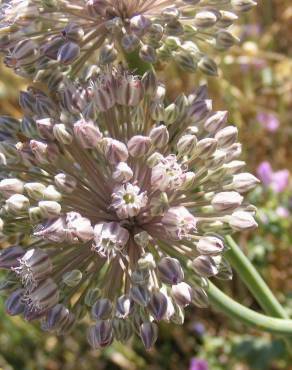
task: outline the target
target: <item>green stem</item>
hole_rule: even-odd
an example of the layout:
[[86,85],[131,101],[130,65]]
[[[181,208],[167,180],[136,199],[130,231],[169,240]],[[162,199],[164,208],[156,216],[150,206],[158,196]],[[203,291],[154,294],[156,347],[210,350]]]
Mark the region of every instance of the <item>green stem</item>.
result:
[[238,321],[239,321],[250,326],[255,327],[264,331],[279,335],[286,336],[292,336],[292,320],[281,319],[277,318],[270,317],[256,312],[242,305],[235,301],[225,294],[219,289],[209,280],[209,285],[207,290],[210,301],[219,310]]
[[241,250],[239,246],[235,242],[231,236],[227,236],[226,240],[230,249],[224,254],[229,262],[237,272],[252,294],[264,311],[269,315],[285,319],[289,318],[288,314],[277,300],[263,279],[248,259]]
[[146,72],[152,69],[153,69],[152,65],[143,61],[139,56],[138,52],[136,51],[134,51],[130,53],[123,53],[125,59],[128,65],[129,70],[141,76]]

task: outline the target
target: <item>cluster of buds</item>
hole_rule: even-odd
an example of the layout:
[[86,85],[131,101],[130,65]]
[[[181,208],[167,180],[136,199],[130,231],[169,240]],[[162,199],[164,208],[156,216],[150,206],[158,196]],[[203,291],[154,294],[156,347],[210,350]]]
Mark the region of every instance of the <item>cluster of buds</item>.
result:
[[0,253],[0,267],[10,271],[0,290],[7,292],[6,308],[9,315],[22,315],[28,320],[40,320],[43,329],[60,334],[69,332],[76,322],[86,316],[93,320],[86,337],[94,349],[109,346],[113,340],[127,341],[135,332],[149,350],[157,338],[157,323],[163,320],[183,324],[184,310],[191,303],[203,308],[207,303],[206,285],[208,277],[231,278],[231,270],[224,257],[224,234],[236,231],[251,230],[257,226],[253,216],[256,209],[244,200],[244,194],[259,182],[254,176],[241,171],[245,163],[237,159],[241,152],[236,126],[227,124],[227,111],[213,112],[205,85],[188,95],[180,95],[172,104],[165,104],[165,90],[153,72],[148,72],[141,78],[129,75],[123,70],[108,69],[87,83],[65,81],[56,96],[50,96],[32,87],[20,94],[20,102],[24,115],[21,121],[7,117],[0,117],[0,140],[1,179],[0,184],[1,228],[4,235],[20,235],[19,242]]
[[[56,63],[62,72],[69,72],[75,75],[83,68],[86,61],[98,59],[100,66],[123,60],[123,54],[137,53],[142,60],[151,64],[173,60],[184,70],[193,72],[198,69],[209,75],[217,75],[217,66],[212,57],[212,49],[219,51],[226,50],[239,40],[228,30],[237,18],[239,13],[247,11],[257,3],[253,0],[177,0],[173,1],[151,0],[123,0],[119,1],[113,0],[50,0],[46,1],[36,0],[8,0],[0,7],[0,49],[5,55],[5,63],[19,74],[30,77],[57,80]],[[50,69],[49,74],[43,71]],[[54,77],[50,74],[54,69]]]

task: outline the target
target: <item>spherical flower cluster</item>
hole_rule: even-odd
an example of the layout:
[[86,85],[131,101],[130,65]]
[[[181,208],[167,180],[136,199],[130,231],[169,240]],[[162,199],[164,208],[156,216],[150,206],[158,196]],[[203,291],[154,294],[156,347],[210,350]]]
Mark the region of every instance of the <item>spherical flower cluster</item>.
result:
[[95,62],[97,57],[101,65],[110,64],[116,60],[121,61],[125,55],[137,52],[142,60],[148,63],[173,60],[183,69],[192,72],[198,69],[209,75],[217,75],[217,65],[209,55],[212,47],[219,51],[228,49],[238,40],[229,29],[237,18],[237,14],[248,10],[257,3],[253,0],[145,0],[70,0],[9,0],[3,2],[0,11],[0,50],[5,53],[5,63],[19,74],[39,78],[52,78],[51,74],[40,72],[47,69],[57,71],[51,67],[57,64],[74,75],[79,71],[91,57]]
[[3,250],[0,256],[0,267],[10,270],[0,289],[8,293],[5,310],[11,315],[23,315],[26,320],[40,320],[43,329],[61,334],[68,333],[78,320],[92,321],[87,332],[88,342],[95,348],[107,347],[114,340],[127,341],[135,332],[141,338],[146,348],[151,348],[157,337],[157,322],[164,320],[182,324],[184,320],[184,308],[192,303],[203,308],[207,303],[206,286],[208,277],[231,278],[231,270],[224,257],[224,235],[233,231],[250,230],[257,226],[253,216],[255,209],[244,200],[243,194],[255,186],[258,180],[250,174],[241,171],[245,163],[238,160],[241,151],[236,127],[227,124],[227,113],[223,111],[212,112],[212,103],[207,97],[206,86],[201,87],[188,96],[181,95],[172,104],[165,104],[165,90],[152,72],[147,72],[141,80],[121,70],[108,70],[92,78],[88,84],[64,82],[63,87],[55,96],[49,96],[33,87],[22,93],[19,101],[25,115],[21,121],[3,116],[0,121],[1,199],[1,228],[4,235],[19,235],[18,243]]

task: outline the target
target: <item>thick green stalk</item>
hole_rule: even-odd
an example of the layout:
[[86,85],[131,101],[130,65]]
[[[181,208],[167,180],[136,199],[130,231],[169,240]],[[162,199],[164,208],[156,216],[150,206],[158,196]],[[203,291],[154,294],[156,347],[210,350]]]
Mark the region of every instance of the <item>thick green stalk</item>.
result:
[[224,293],[219,289],[209,280],[209,285],[207,290],[210,301],[216,308],[222,312],[238,321],[258,329],[275,334],[283,336],[292,336],[292,320],[281,319],[267,316],[256,312],[242,305],[235,301]]
[[288,314],[277,300],[263,279],[255,268],[252,264],[244,254],[240,248],[235,242],[231,236],[227,236],[226,240],[230,248],[225,254],[226,258],[232,266],[237,272],[242,280],[246,285],[254,297],[265,312],[269,315],[285,319],[289,318]]

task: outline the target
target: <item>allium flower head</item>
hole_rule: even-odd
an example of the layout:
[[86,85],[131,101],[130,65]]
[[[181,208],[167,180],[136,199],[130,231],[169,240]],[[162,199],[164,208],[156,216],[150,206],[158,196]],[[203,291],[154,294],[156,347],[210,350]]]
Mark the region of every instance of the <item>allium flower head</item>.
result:
[[148,63],[173,60],[183,69],[194,72],[197,68],[210,75],[217,75],[217,66],[209,55],[211,49],[226,50],[237,42],[237,37],[233,36],[229,28],[237,18],[237,14],[248,10],[257,3],[253,0],[173,0],[76,0],[72,1],[62,0],[55,1],[25,0],[8,0],[2,2],[0,13],[0,50],[6,54],[5,63],[19,73],[28,76],[36,76],[39,71],[49,68],[58,63],[63,70],[72,65],[71,73],[76,74],[91,57],[95,62],[97,56],[101,65],[123,60],[125,55],[137,51],[141,59]]
[[5,306],[10,315],[22,314],[27,320],[40,319],[43,329],[62,334],[68,332],[76,322],[85,316],[94,323],[88,328],[88,341],[95,348],[108,346],[114,339],[126,341],[136,332],[148,350],[157,339],[157,322],[164,320],[182,324],[184,320],[184,308],[192,303],[204,308],[208,300],[204,289],[207,277],[231,278],[231,270],[224,258],[224,233],[256,228],[253,216],[255,209],[244,200],[243,194],[255,186],[259,180],[247,173],[241,173],[244,162],[237,160],[241,150],[235,126],[226,125],[227,112],[212,112],[212,105],[204,86],[187,96],[181,95],[169,106],[164,101],[164,89],[152,72],[146,73],[141,80],[122,71],[113,69],[96,76],[87,84],[65,82],[57,96],[51,97],[33,87],[21,93],[20,102],[24,115],[21,122],[5,116],[0,119],[1,197],[1,229],[6,236],[19,234],[19,243],[2,251],[0,257],[0,267],[10,270],[9,277],[0,288],[9,294]]

